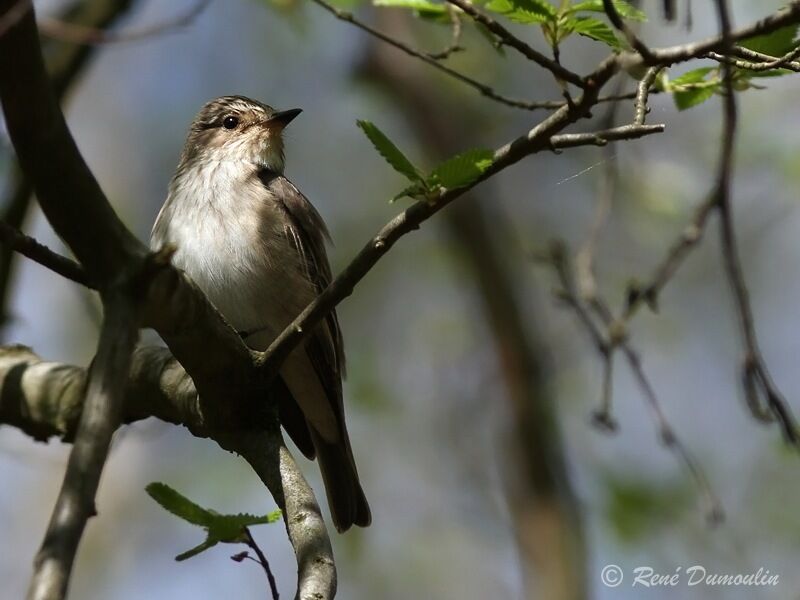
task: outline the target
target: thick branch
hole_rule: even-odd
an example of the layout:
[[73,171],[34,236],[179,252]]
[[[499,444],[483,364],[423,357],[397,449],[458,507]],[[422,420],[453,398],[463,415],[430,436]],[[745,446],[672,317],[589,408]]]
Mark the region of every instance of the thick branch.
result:
[[[35,20],[31,11],[0,38],[0,92],[8,129],[22,167],[33,182],[39,201],[55,230],[71,248],[89,275],[102,289],[140,269],[148,251],[119,221],[78,151],[50,89],[39,46]],[[198,289],[181,273],[167,265],[154,263],[158,268],[131,290],[132,298],[141,303],[142,322],[156,327],[184,368],[191,374],[198,391],[204,420],[230,432],[245,423],[258,391],[258,403],[270,406],[264,381],[255,370],[253,356],[240,339]],[[318,548],[308,548],[307,540],[300,539],[298,531],[311,532],[320,548],[329,542],[320,516],[314,528],[293,525],[289,514],[287,528],[298,552],[297,561],[304,574],[313,568],[313,564],[332,563],[332,557]],[[300,577],[300,597],[335,590],[334,569],[328,568],[327,586],[315,584],[321,577]],[[296,493],[288,486],[304,484],[277,451],[271,454],[281,475],[288,468],[284,489],[287,494]],[[276,447],[280,438],[262,440],[262,446]],[[15,0],[0,0],[1,15]],[[296,491],[306,497],[314,497],[308,486]],[[276,490],[281,485],[273,482],[269,489]],[[330,593],[323,593],[319,598],[330,598]],[[311,511],[308,501],[302,505]]]
[[[50,79],[56,99],[61,103],[72,85],[86,66],[92,55],[92,48],[63,43],[51,40],[43,46]],[[131,0],[85,0],[77,1],[60,13],[60,18],[89,27],[106,27],[125,14],[132,4]],[[17,229],[22,229],[32,198],[32,185],[18,168],[13,168],[7,195],[2,204],[2,221]],[[14,254],[10,248],[5,246],[0,249],[0,325],[7,317],[6,309]]]
[[[0,38],[0,92],[7,128],[23,170],[32,181],[40,203],[49,221],[69,246],[79,261],[101,285],[114,279],[134,259],[144,257],[146,250],[124,226],[113,211],[77,149],[50,87],[38,39],[32,8],[21,20]],[[5,12],[15,4],[14,0],[1,0],[0,12]],[[90,228],[93,235],[86,235]]]
[[[134,352],[122,412],[122,422],[129,423],[150,417],[187,427],[194,436],[213,439],[228,450],[242,455],[270,490],[283,513],[286,527],[298,561],[298,598],[332,598],[336,587],[335,569],[329,540],[319,507],[311,490],[288,451],[271,432],[232,429],[229,423],[219,422],[213,414],[205,413],[192,380],[164,347],[141,347]],[[0,424],[10,425],[41,441],[54,435],[69,440],[76,429],[83,405],[86,370],[78,367],[43,361],[29,349],[21,346],[0,347]]]
[[94,501],[101,474],[110,446],[112,436],[121,423],[123,400],[132,354],[138,335],[138,326],[132,307],[126,298],[120,295],[104,303],[106,311],[96,356],[91,369],[86,397],[74,445],[70,455],[64,480],[42,545],[36,557],[34,573],[28,593],[28,600],[57,600],[65,597],[74,558],[87,521],[95,512]]

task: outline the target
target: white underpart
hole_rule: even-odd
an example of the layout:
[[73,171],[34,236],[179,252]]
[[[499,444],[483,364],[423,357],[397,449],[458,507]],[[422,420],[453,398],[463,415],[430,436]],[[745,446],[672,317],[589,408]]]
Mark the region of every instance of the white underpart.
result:
[[[151,247],[155,249],[168,242],[178,247],[172,262],[188,274],[233,327],[239,331],[260,331],[247,339],[247,344],[256,350],[265,350],[317,294],[314,286],[305,276],[305,267],[291,237],[294,233],[279,202],[270,194],[254,173],[269,160],[275,161],[275,156],[246,156],[243,152],[238,160],[230,160],[232,148],[227,146],[201,156],[200,167],[184,172],[171,183],[168,199],[158,216],[151,237]],[[281,375],[306,416],[325,439],[333,443],[339,436],[338,426],[327,396],[303,346],[293,351],[281,370]]]

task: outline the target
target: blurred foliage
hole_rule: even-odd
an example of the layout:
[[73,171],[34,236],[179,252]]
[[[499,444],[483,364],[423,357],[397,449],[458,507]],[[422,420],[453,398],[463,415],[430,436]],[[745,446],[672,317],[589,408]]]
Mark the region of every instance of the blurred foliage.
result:
[[680,514],[690,506],[695,496],[686,480],[681,480],[669,483],[647,481],[641,476],[620,476],[615,474],[606,476],[605,481],[607,497],[606,502],[606,514],[607,520],[614,534],[624,544],[636,544],[652,538],[660,528],[665,527],[677,519]]

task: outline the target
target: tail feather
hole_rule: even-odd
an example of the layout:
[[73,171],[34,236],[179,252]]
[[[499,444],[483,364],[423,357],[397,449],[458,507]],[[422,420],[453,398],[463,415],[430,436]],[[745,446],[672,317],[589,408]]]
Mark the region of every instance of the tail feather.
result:
[[324,483],[333,522],[337,530],[341,533],[347,530],[353,525],[365,527],[371,524],[371,512],[360,483],[346,431],[338,443],[328,443],[310,426],[310,431]]

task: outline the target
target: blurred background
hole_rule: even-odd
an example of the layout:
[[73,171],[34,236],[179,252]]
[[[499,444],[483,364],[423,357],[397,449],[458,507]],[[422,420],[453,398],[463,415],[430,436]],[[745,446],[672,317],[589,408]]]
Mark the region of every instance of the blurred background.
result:
[[[373,507],[373,526],[333,537],[340,575],[339,598],[554,599],[582,593],[591,598],[798,598],[800,537],[798,456],[783,446],[778,428],[755,423],[744,406],[738,374],[742,351],[732,304],[720,265],[716,224],[661,296],[658,316],[643,310],[632,323],[633,341],[674,429],[703,466],[728,518],[714,529],[706,524],[700,496],[682,465],[659,442],[650,412],[624,362],[618,359],[614,379],[615,436],[602,433],[589,422],[601,396],[602,363],[582,329],[552,298],[553,274],[530,258],[557,237],[576,248],[585,238],[608,161],[620,171],[620,185],[597,251],[597,280],[602,291],[620,307],[628,279],[648,276],[712,185],[721,117],[718,99],[679,114],[667,96],[655,96],[649,122],[666,124],[666,133],[615,146],[610,152],[589,148],[528,158],[402,239],[339,308],[348,357],[346,393],[349,426],[364,487]],[[100,47],[64,102],[68,120],[83,154],[125,223],[146,240],[180,152],[187,126],[204,101],[223,94],[245,94],[282,108],[305,109],[288,130],[286,175],[313,201],[330,226],[335,245],[329,252],[337,272],[379,228],[406,205],[387,202],[403,185],[355,126],[356,118],[375,121],[416,163],[429,166],[461,149],[498,146],[530,128],[543,115],[502,107],[372,39],[311,4],[214,1],[191,24],[167,35]],[[220,511],[266,513],[275,503],[245,462],[179,428],[151,420],[118,431],[75,570],[71,598],[266,598],[264,575],[255,564],[228,560],[241,547],[219,546],[179,565],[172,557],[201,541],[202,532],[168,515],[143,492],[149,481],[164,481],[197,502]],[[798,80],[787,76],[740,95],[741,119],[734,196],[741,251],[767,365],[797,413],[800,409],[800,326],[796,318],[800,287],[800,156]],[[7,426],[0,433],[0,598],[22,598],[71,448],[59,442],[37,443]],[[30,344],[45,359],[87,365],[95,348],[99,307],[85,291],[30,262],[15,260],[2,342]],[[472,29],[462,40],[467,49],[447,61],[507,94],[536,99],[560,99],[551,77],[509,52],[502,58]],[[630,588],[631,569],[644,565],[667,575],[696,564],[716,573],[750,573],[762,568],[781,577],[776,587]],[[359,8],[362,18],[425,49],[438,50],[449,40],[447,27],[415,22],[404,10]],[[693,3],[694,28],[660,20],[660,2],[648,0],[641,7],[652,17],[641,33],[653,45],[676,43],[714,33],[712,3]],[[283,598],[294,595],[295,562],[282,525],[252,529],[275,572]],[[139,1],[116,25],[123,30],[161,22],[192,7],[191,0]],[[564,46],[561,60],[579,72],[591,69],[607,52],[599,43],[577,38]],[[783,1],[731,1],[738,25],[778,9]],[[35,206],[24,223],[26,231],[57,250],[65,251]],[[616,589],[601,584],[601,568],[613,562],[629,579]],[[303,468],[324,502],[318,468],[304,460]],[[37,2],[40,14],[56,14],[58,2]],[[2,172],[10,174],[10,149],[3,139]],[[517,30],[546,51],[537,30]],[[622,121],[633,111],[630,101],[619,107]],[[142,342],[159,343],[151,331]]]

